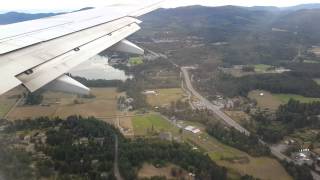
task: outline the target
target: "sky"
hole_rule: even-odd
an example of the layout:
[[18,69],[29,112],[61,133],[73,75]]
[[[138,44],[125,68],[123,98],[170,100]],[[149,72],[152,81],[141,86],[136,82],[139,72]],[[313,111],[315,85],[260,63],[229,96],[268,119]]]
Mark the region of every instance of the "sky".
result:
[[[33,12],[54,12],[75,10],[80,9],[84,7],[99,7],[116,4],[140,4],[148,2],[153,2],[158,0],[0,0],[0,12],[16,11]],[[300,4],[311,3],[320,3],[320,0],[167,0],[162,7],[166,8],[170,8],[182,6],[193,5],[218,6],[227,5],[250,6],[274,6],[283,7],[296,5]]]

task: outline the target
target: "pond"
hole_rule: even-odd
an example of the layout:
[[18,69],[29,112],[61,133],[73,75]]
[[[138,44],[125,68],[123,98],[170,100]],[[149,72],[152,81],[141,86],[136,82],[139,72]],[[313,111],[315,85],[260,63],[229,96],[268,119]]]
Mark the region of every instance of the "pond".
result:
[[106,57],[98,55],[94,57],[83,63],[71,71],[72,76],[78,76],[83,77],[87,79],[95,79],[116,80],[125,80],[133,77],[131,76],[126,75],[124,71],[122,70],[117,69],[109,65],[108,64],[108,58]]

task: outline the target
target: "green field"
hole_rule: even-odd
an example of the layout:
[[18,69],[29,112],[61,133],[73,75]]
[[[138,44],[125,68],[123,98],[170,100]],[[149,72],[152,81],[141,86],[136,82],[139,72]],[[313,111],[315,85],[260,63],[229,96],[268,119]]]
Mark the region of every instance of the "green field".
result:
[[299,100],[301,102],[306,103],[310,103],[316,101],[320,101],[320,98],[315,98],[305,97],[300,95],[290,94],[273,94],[273,96],[280,100],[282,103],[286,103],[291,99]]
[[314,79],[315,82],[320,85],[320,79]]
[[129,64],[132,65],[138,65],[143,63],[142,57],[131,57],[129,60]]
[[269,69],[268,68],[272,67],[272,66],[264,64],[258,64],[254,65],[256,73],[257,72],[265,72]]
[[133,126],[134,134],[138,136],[149,135],[153,133],[154,132],[168,131],[172,132],[178,132],[178,129],[170,124],[167,120],[163,119],[160,115],[154,114],[148,114],[150,115],[138,116],[132,118],[132,122]]

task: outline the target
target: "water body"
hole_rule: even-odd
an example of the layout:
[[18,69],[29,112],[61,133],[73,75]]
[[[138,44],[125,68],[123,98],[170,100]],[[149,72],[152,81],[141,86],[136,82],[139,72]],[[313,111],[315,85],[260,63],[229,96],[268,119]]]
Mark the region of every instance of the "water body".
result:
[[109,65],[108,64],[108,58],[106,57],[98,55],[94,57],[83,63],[77,67],[73,69],[70,73],[74,76],[78,76],[86,78],[91,80],[95,79],[116,80],[125,80],[133,77],[131,76],[127,76],[124,71],[115,68]]

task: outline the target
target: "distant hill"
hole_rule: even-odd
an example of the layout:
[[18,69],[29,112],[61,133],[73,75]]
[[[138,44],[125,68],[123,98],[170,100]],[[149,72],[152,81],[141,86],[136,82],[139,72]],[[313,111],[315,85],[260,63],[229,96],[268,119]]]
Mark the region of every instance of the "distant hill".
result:
[[9,13],[1,14],[0,15],[0,25],[16,23],[18,22],[32,20],[47,17],[56,15],[58,14],[53,13],[49,13],[31,14],[15,12],[7,12]]
[[295,6],[284,8],[282,9],[294,11],[306,9],[320,9],[320,3],[316,3],[312,4],[303,4]]

